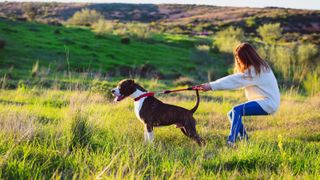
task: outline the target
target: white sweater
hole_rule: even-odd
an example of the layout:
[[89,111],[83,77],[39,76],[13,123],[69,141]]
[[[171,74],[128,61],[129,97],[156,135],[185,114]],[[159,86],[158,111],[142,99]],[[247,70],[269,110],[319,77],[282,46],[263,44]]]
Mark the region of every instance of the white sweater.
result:
[[267,71],[262,70],[261,75],[256,75],[254,68],[250,66],[251,74],[252,78],[249,78],[247,69],[244,73],[236,73],[222,78],[210,83],[211,89],[214,90],[229,90],[243,88],[245,89],[245,94],[249,102],[250,101],[255,101],[261,106],[263,110],[270,114],[272,114],[276,112],[280,104],[280,95],[278,86],[277,81],[271,69]]

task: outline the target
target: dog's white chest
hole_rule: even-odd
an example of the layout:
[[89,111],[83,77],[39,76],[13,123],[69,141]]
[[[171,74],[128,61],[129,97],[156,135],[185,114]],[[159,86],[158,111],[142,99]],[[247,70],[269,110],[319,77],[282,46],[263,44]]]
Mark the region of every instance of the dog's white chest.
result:
[[143,98],[142,98],[139,100],[134,102],[134,111],[136,116],[139,120],[143,122],[143,121],[140,116],[140,111],[144,102],[144,101],[146,97]]

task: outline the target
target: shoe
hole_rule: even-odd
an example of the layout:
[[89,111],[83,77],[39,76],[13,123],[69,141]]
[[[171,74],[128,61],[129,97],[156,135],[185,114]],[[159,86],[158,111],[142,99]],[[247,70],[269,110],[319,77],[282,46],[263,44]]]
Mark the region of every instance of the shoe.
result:
[[248,142],[249,140],[249,139],[248,135],[243,135],[245,136],[241,136],[239,137],[240,141],[243,141]]
[[235,143],[228,140],[226,144],[226,146],[230,148],[234,148],[235,147]]

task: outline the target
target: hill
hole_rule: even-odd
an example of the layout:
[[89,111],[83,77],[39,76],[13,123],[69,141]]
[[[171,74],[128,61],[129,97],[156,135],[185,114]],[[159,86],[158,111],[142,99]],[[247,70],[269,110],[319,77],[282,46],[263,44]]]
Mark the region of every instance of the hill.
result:
[[[193,33],[190,27],[196,27],[201,25],[204,31],[208,33],[214,32],[228,25],[235,24],[242,26],[248,33],[252,33],[259,26],[263,24],[279,22],[281,23],[286,33],[290,33],[311,34],[320,32],[320,11],[278,8],[270,7],[265,8],[229,7],[224,7],[201,5],[182,5],[162,4],[158,5],[150,4],[119,4],[115,3],[105,4],[73,3],[52,3],[32,3],[31,5],[36,11],[37,18],[46,19],[52,21],[64,21],[71,17],[75,12],[85,8],[94,9],[102,13],[106,19],[112,20],[129,21],[136,21],[148,23],[154,22],[169,26],[181,27],[186,30],[185,33]],[[0,15],[5,17],[12,16],[20,18],[25,17],[26,6],[31,4],[26,3],[7,2],[1,3],[0,10]]]
[[98,74],[104,77],[113,76],[137,76],[162,79],[173,79],[183,76],[189,76],[203,80],[207,78],[207,70],[212,67],[219,76],[227,73],[225,66],[227,62],[222,57],[222,55],[209,52],[204,52],[198,51],[195,47],[199,40],[205,39],[203,38],[190,38],[180,35],[157,35],[151,39],[147,40],[131,39],[129,44],[121,43],[121,37],[113,35],[99,36],[95,35],[89,28],[69,28],[57,26],[52,26],[43,24],[0,19],[0,38],[6,42],[5,48],[1,50],[0,65],[0,70],[1,76],[8,74],[10,79],[24,79],[27,77],[31,78],[33,66],[38,66],[39,73],[42,72],[42,76],[47,76],[52,77],[66,73],[68,69],[75,72],[90,72],[93,76]]

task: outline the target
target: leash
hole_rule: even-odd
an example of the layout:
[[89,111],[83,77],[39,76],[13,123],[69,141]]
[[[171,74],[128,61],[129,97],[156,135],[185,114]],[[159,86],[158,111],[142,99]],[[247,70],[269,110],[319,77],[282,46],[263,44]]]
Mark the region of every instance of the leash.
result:
[[144,97],[153,96],[159,94],[167,94],[175,92],[185,91],[194,90],[202,90],[202,88],[198,86],[195,86],[186,88],[171,90],[167,90],[155,92],[148,92],[140,96],[135,98],[134,101],[137,101]]
[[163,94],[167,94],[175,92],[185,91],[192,90],[202,90],[202,88],[198,86],[194,86],[190,87],[181,89],[169,90],[165,90],[161,92],[159,92],[157,93]]

